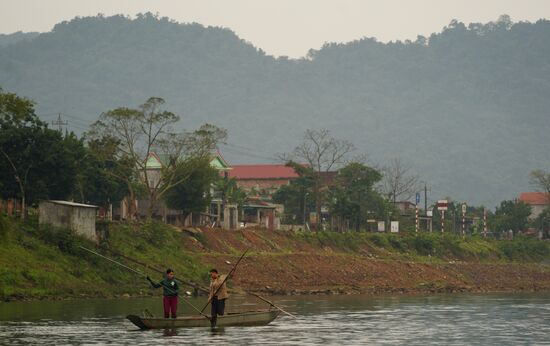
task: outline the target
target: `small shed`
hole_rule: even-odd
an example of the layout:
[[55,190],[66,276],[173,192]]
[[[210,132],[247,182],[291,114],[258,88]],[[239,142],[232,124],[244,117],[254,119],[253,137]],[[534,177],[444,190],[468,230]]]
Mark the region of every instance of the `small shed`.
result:
[[66,201],[54,200],[48,200],[39,202],[39,224],[50,224],[54,226],[66,228],[72,230],[76,233],[85,237],[93,241],[98,241],[95,227],[97,206]]

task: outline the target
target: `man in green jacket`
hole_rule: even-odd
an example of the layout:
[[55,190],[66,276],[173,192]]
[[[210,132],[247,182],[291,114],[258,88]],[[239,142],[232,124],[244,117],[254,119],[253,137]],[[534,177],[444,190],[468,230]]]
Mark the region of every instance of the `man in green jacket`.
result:
[[171,269],[167,269],[166,273],[166,277],[158,283],[152,281],[148,275],[147,279],[151,284],[154,288],[158,288],[163,287],[163,296],[164,318],[170,318],[168,317],[176,318],[177,307],[178,301],[178,291],[179,287],[178,284],[174,278],[174,271]]

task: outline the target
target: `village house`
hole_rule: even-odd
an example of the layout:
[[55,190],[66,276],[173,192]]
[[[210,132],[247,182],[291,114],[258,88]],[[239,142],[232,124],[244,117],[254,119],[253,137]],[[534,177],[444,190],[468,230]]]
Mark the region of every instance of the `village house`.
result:
[[[215,191],[211,191],[213,197],[211,206],[203,213],[193,213],[187,216],[185,220],[182,220],[180,211],[168,208],[162,200],[158,201],[153,212],[153,218],[159,219],[166,223],[185,226],[207,224],[214,222],[222,225],[224,211],[221,198]],[[146,163],[147,175],[150,186],[156,186],[161,178],[161,171],[163,166],[163,162],[168,158],[163,155],[151,152],[148,157]],[[146,199],[133,201],[134,207],[130,208],[128,204],[132,202],[126,197],[121,204],[120,209],[115,210],[115,216],[122,219],[130,219],[129,210],[134,210],[139,218],[146,217],[150,202]],[[221,176],[227,176],[227,172],[232,169],[217,149],[212,154],[210,165],[218,170]],[[236,228],[237,222],[235,216],[225,223],[228,228]],[[225,206],[229,208],[225,214],[237,215],[234,207],[230,206]]]
[[394,205],[399,212],[402,215],[410,213],[415,211],[415,204],[409,201],[398,201],[394,203]]
[[291,167],[280,164],[256,164],[252,165],[234,165],[229,173],[229,178],[235,178],[239,187],[243,189],[249,196],[267,200],[271,200],[272,195],[282,186],[289,185],[290,181],[299,177],[298,173]]
[[526,204],[531,206],[532,210],[529,219],[532,220],[536,219],[549,205],[549,197],[547,193],[541,192],[522,192],[520,195],[518,200]]

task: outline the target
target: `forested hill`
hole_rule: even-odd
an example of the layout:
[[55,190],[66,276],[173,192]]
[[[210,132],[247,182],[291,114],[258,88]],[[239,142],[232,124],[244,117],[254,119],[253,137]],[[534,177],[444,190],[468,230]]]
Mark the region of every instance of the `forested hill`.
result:
[[455,20],[440,33],[411,42],[383,43],[367,38],[344,44],[329,44],[301,59],[274,58],[238,37],[231,30],[192,24],[181,24],[149,15],[142,15],[133,20],[120,16],[79,18],[56,25],[51,32],[0,46],[0,87],[34,99],[38,104],[38,114],[51,122],[59,111],[66,114],[70,128],[80,132],[102,112],[120,106],[136,106],[152,95],[166,98],[169,108],[182,116],[182,127],[189,128],[208,122],[227,128],[232,146],[223,148],[224,153],[232,163],[266,161],[277,153],[288,151],[298,144],[302,132],[308,128],[328,128],[338,137],[350,140],[376,164],[383,165],[386,160],[397,157],[412,165],[417,173],[431,186],[433,199],[450,196],[455,199],[493,206],[500,200],[515,198],[518,192],[528,189],[528,173],[535,168],[549,169],[550,162],[550,21],[543,20],[533,23],[513,23],[506,17],[491,23],[466,26]]

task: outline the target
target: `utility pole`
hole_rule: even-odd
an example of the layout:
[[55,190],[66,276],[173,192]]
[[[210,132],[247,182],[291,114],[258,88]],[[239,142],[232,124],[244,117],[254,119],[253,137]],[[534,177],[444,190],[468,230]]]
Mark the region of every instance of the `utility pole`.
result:
[[483,210],[483,235],[485,239],[487,236],[487,211],[485,207]]
[[466,209],[467,207],[465,203],[463,203],[461,207],[462,215],[462,236],[465,237],[465,219]]
[[427,215],[427,186],[425,182],[424,191],[424,210]]
[[58,117],[57,120],[53,121],[52,120],[52,125],[57,126],[59,132],[62,132],[62,126],[66,126],[68,125],[68,121],[62,121],[61,114],[62,113],[58,113]]
[[445,218],[445,210],[441,210],[441,231],[442,235],[444,233],[445,221],[444,222]]
[[418,233],[419,229],[419,211],[418,204],[415,204],[415,233]]

